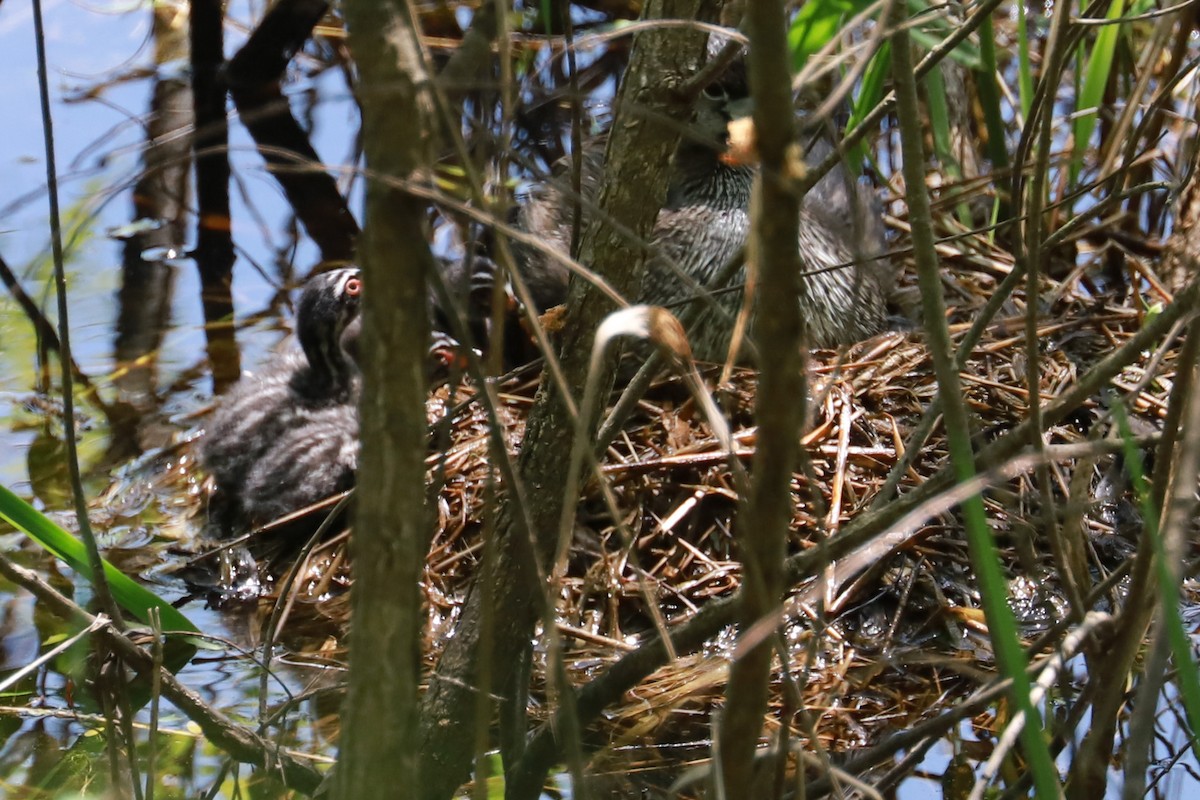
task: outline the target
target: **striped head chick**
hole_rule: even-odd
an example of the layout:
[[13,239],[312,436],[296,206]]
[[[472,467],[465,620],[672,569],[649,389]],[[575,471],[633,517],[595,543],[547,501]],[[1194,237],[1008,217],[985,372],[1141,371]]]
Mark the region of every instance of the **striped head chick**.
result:
[[300,400],[310,400],[319,405],[328,400],[343,400],[353,392],[357,381],[358,369],[355,359],[362,286],[361,271],[357,268],[343,268],[315,275],[306,283],[298,304],[296,320],[296,335],[307,360],[307,369],[298,370],[292,384]]

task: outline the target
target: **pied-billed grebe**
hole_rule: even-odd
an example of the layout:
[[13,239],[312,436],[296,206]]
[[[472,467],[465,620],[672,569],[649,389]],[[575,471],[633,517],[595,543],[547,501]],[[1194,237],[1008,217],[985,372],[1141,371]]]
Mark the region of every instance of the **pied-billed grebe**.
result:
[[[757,168],[733,163],[721,157],[728,144],[727,126],[748,94],[743,62],[738,61],[697,99],[693,120],[674,154],[667,198],[655,224],[651,241],[657,256],[648,265],[640,302],[667,306],[699,295],[746,244],[750,228],[750,199]],[[886,329],[887,299],[894,281],[894,268],[886,258],[878,258],[885,248],[881,214],[872,197],[858,186],[838,163],[802,200],[798,248],[803,270],[801,304],[812,346],[829,347],[861,340]],[[568,178],[560,176],[535,189],[519,211],[519,225],[564,253],[569,251],[573,210]],[[714,298],[721,311],[709,309],[691,329],[690,338],[697,359],[724,360],[734,320],[743,302],[742,291],[727,291]],[[528,247],[517,247],[522,272],[541,311],[566,300],[567,270],[551,256]],[[582,228],[587,226],[602,178],[604,139],[585,144],[582,166]],[[820,160],[832,150],[829,142],[817,138],[808,149],[809,161]],[[737,287],[745,282],[744,267],[729,284]],[[714,38],[708,47],[711,57],[724,43]]]
[[200,453],[202,462],[214,480],[214,489],[209,505],[210,532],[218,536],[236,535],[351,487],[357,460],[359,373],[353,356],[357,342],[362,281],[359,269],[346,268],[315,275],[305,284],[296,313],[296,335],[300,348],[292,347],[254,375],[244,377],[221,401],[209,422]]

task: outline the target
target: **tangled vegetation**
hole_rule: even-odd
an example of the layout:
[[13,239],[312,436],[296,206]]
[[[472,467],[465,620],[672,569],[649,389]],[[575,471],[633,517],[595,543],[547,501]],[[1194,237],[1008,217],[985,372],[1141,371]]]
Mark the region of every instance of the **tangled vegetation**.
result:
[[[340,795],[537,797],[547,787],[577,796],[879,796],[937,781],[945,797],[1099,795],[1118,779],[1123,796],[1166,795],[1194,782],[1200,688],[1192,639],[1196,478],[1200,471],[1197,194],[1193,180],[1196,52],[1192,8],[1120,1],[1086,6],[832,2],[345,3],[279,0],[226,61],[229,19],[218,4],[155,9],[156,92],[188,91],[192,104],[157,97],[134,198],[136,225],[117,233],[127,244],[121,289],[170,299],[172,287],[146,279],[167,261],[154,246],[188,241],[203,304],[204,372],[218,395],[253,357],[238,349],[231,318],[258,337],[230,281],[246,267],[229,133],[248,130],[296,222],[290,233],[329,265],[357,261],[364,271],[362,446],[356,490],[303,512],[321,520],[353,502],[353,528],[296,542],[285,519],[232,544],[204,539],[205,475],[194,463],[207,408],[164,414],[181,389],[133,391],[129,383],[164,345],[119,349],[111,376],[93,379],[71,361],[22,413],[57,422],[71,481],[82,548],[10,491],[0,497],[0,513],[84,576],[100,574],[100,551],[120,569],[87,610],[75,604],[55,565],[15,537],[0,572],[56,621],[38,651],[84,631],[42,684],[8,663],[24,701],[6,710],[15,746],[44,715],[63,720],[55,757],[0,756],[13,797],[60,797],[71,791],[129,796]],[[617,306],[597,284],[634,297],[687,97],[709,30],[748,35],[760,193],[748,250],[760,285],[756,367],[693,363],[681,343],[646,324],[663,353],[631,346],[620,366],[592,356],[598,328]],[[901,270],[891,331],[833,351],[802,348],[804,320],[787,320],[796,234],[772,223],[838,162],[863,167],[884,211],[890,258]],[[618,224],[576,224],[567,306],[540,318],[523,296],[513,250],[531,246],[510,210],[609,125],[608,165],[594,217]],[[430,380],[428,309],[456,310],[444,265],[479,254],[518,285],[486,298],[487,319],[444,315],[458,345]],[[319,151],[302,123],[300,88],[340,68],[359,112],[351,159]],[[70,352],[66,314],[58,331],[2,261],[14,308],[55,352]],[[102,421],[108,447],[80,477],[73,401]],[[836,131],[838,152],[807,160],[787,132],[795,121]],[[246,637],[213,657],[201,600]],[[291,247],[263,270],[278,287],[294,285]],[[128,574],[181,601],[179,611],[121,578]],[[191,80],[181,82],[166,65],[186,52]],[[517,351],[540,359],[505,374]],[[122,313],[147,301],[120,296]]]

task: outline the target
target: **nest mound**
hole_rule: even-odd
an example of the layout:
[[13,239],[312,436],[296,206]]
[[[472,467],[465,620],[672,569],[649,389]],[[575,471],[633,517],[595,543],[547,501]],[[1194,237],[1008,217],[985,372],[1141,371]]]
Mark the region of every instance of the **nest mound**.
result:
[[[833,751],[863,747],[886,732],[909,726],[992,678],[990,649],[962,528],[949,500],[926,510],[917,523],[875,539],[793,587],[784,639],[789,658],[775,685],[776,722],[803,707],[820,719],[804,729]],[[711,601],[732,595],[741,580],[735,545],[737,497],[725,455],[679,381],[666,377],[653,387],[602,458],[602,471],[621,509],[620,526],[609,516],[594,478],[584,488],[558,611],[569,671],[584,683],[654,633],[656,625],[679,626]],[[801,554],[835,531],[948,469],[948,454],[940,423],[908,458],[893,491],[885,487],[938,393],[922,333],[885,334],[840,352],[817,352],[811,357],[809,419],[804,436],[806,459],[794,482],[795,508],[788,547]],[[428,401],[433,439],[429,480],[438,487],[435,532],[426,564],[424,586],[430,609],[426,656],[433,664],[475,574],[502,490],[492,460],[488,421],[470,386],[438,389]],[[1057,523],[1080,526],[1090,547],[1088,569],[1097,585],[1130,553],[1140,522],[1112,442],[1111,397],[1097,393],[1047,432]],[[1147,305],[1169,297],[1098,291],[1081,267],[1060,281],[1045,279],[1040,292],[1038,342],[1042,404],[1050,403],[1144,326]],[[1034,481],[1034,461],[1018,460],[988,466],[984,496],[995,542],[1010,577],[1010,603],[1029,638],[1064,618],[1068,599],[1046,535],[1044,497]],[[606,717],[604,745],[622,748],[702,741],[709,736],[709,711],[721,702],[732,631],[659,670]],[[1017,291],[984,330],[960,374],[979,446],[1008,433],[1028,417],[1023,294]],[[978,237],[944,257],[952,336],[960,343],[1011,267],[1011,260]],[[344,629],[349,614],[345,595],[335,590],[351,581],[343,540],[333,540],[309,555],[292,590],[293,613]],[[1123,396],[1143,444],[1158,430],[1174,374],[1175,350],[1169,340],[1159,350],[1143,350],[1108,386]],[[716,393],[747,466],[755,449],[755,374],[738,370]],[[519,449],[537,381],[528,379],[501,387],[501,417],[510,457]],[[804,673],[799,703],[786,699],[797,673]],[[620,771],[629,769],[629,750],[623,750]],[[646,750],[647,770],[660,757]],[[977,720],[986,738],[988,719]]]
[[[802,573],[791,588],[772,696],[772,725],[795,724],[802,737],[836,752],[865,747],[892,730],[907,729],[995,677],[973,570],[952,497],[932,504],[832,564]],[[674,628],[737,590],[736,517],[738,499],[726,456],[680,380],[665,376],[651,388],[601,459],[602,472],[620,508],[620,525],[608,513],[595,478],[585,482],[558,606],[558,625],[569,675],[582,685],[653,636],[658,626]],[[852,522],[918,489],[950,468],[944,432],[936,417],[924,441],[913,442],[938,394],[924,334],[916,330],[882,335],[844,350],[812,353],[802,468],[793,480],[794,508],[788,551],[796,557]],[[1141,445],[1157,437],[1174,377],[1177,341],[1171,336],[1135,354],[1116,377],[1047,430],[1053,520],[1079,531],[1087,545],[1088,592],[1120,568],[1142,524],[1117,454],[1121,446],[1108,408],[1122,398]],[[436,491],[436,525],[422,581],[429,610],[425,655],[433,666],[476,574],[503,489],[495,468],[488,419],[470,384],[436,389],[428,400],[431,435],[429,482]],[[664,744],[708,746],[712,710],[720,706],[734,635],[731,627],[658,670],[609,711],[595,739],[594,771],[614,763],[613,773],[678,771],[664,762]],[[1155,304],[1171,299],[1154,281],[1142,281],[1148,295],[1099,288],[1087,279],[1089,256],[1083,255],[1061,280],[1043,279],[1038,298],[1039,391],[1043,407],[1076,387],[1091,368],[1142,329]],[[996,546],[1010,578],[1010,602],[1029,641],[1065,617],[1069,594],[1046,534],[1046,496],[1035,481],[1036,460],[1022,457],[984,466],[984,500]],[[258,600],[265,617],[280,603],[288,608],[280,639],[299,656],[340,660],[349,617],[350,560],[344,531],[295,560],[273,563],[278,579]],[[986,325],[960,373],[978,450],[1027,421],[1025,295],[1018,289]],[[184,522],[202,512],[203,499],[186,443],[128,468],[102,505],[110,516],[154,505],[157,516]],[[944,284],[955,345],[962,342],[1012,268],[1012,259],[979,235],[942,246]],[[732,428],[739,458],[749,467],[756,445],[754,372],[737,369],[714,393]],[[502,437],[511,458],[519,450],[537,379],[525,376],[500,386]],[[535,655],[535,686],[544,687],[546,653]],[[989,739],[993,721],[985,715],[975,719],[979,739]],[[911,277],[899,290],[902,305],[917,293]],[[160,462],[167,465],[152,483],[140,479]],[[129,486],[149,495],[133,503]]]

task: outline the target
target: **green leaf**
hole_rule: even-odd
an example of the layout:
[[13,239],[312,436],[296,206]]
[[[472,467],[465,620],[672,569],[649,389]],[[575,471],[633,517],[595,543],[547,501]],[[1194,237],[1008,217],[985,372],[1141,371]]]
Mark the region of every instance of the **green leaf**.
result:
[[[29,536],[49,552],[90,580],[92,576],[84,545],[71,535],[5,487],[0,486],[0,517]],[[200,632],[198,628],[184,615],[167,602],[119,571],[105,560],[103,568],[115,600],[132,615],[144,623],[149,623],[149,609],[158,607],[164,631]]]
[[[1088,61],[1076,106],[1077,114],[1073,125],[1074,145],[1069,174],[1070,186],[1076,185],[1097,119],[1096,111],[1102,102],[1112,68],[1112,62],[1121,28],[1119,24],[1110,24],[1101,28]],[[1106,19],[1113,20],[1121,18],[1125,10],[1125,0],[1112,0]]]
[[[792,56],[793,70],[800,71],[811,56],[818,52],[841,32],[847,19],[865,10],[870,4],[869,0],[808,0],[794,17],[788,33],[788,43]],[[911,16],[922,15],[926,17],[922,25],[912,29],[909,34],[922,48],[931,49],[938,45],[953,32],[951,24],[942,16],[930,14],[931,6],[927,0],[908,0]],[[982,62],[979,50],[967,40],[963,40],[949,56],[970,69],[979,69]]]
[[952,148],[948,103],[946,94],[944,77],[939,69],[933,69],[923,80],[926,93],[935,153],[946,169],[957,171],[957,161],[954,156]]
[[1022,119],[1028,120],[1032,104],[1033,94],[1032,64],[1031,60],[1029,36],[1026,21],[1025,3],[1017,3],[1018,18],[1017,25],[1018,47],[1018,81],[1019,97]]
[[[886,79],[890,73],[890,43],[884,43],[874,55],[863,74],[859,91],[854,99],[851,113],[846,129],[853,129],[862,121],[881,100]],[[866,142],[861,141],[847,153],[847,164],[860,165],[866,162],[869,154]],[[858,174],[852,170],[850,174]]]
[[976,73],[976,84],[988,134],[987,152],[996,170],[1001,171],[1007,166],[1006,131],[1000,104],[1000,93],[997,77],[999,73],[996,59],[994,27],[991,14],[983,22],[980,29],[980,52],[983,66]]
[[866,3],[856,3],[851,0],[808,0],[796,15],[788,32],[788,42],[792,55],[793,67],[797,72],[803,67],[809,58],[827,44],[841,29],[842,21],[845,16],[853,14],[866,7]]

